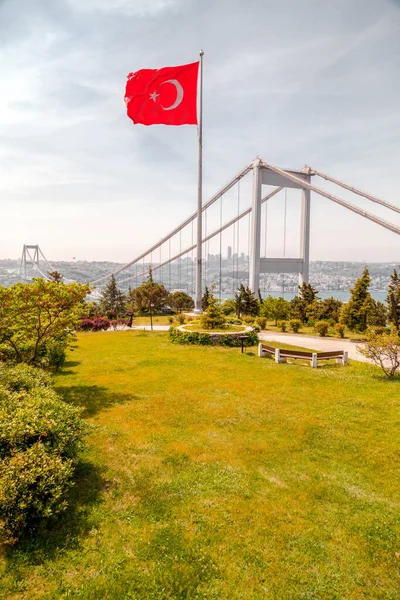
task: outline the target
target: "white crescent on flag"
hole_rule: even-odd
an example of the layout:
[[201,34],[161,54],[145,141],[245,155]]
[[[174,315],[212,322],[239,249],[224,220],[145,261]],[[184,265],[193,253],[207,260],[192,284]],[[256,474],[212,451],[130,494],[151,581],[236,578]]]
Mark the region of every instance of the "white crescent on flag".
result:
[[173,110],[179,106],[183,99],[184,93],[182,86],[176,79],[172,79],[166,81],[161,84],[162,85],[169,83],[175,86],[177,95],[175,100],[173,104],[168,107],[160,106],[166,111]]

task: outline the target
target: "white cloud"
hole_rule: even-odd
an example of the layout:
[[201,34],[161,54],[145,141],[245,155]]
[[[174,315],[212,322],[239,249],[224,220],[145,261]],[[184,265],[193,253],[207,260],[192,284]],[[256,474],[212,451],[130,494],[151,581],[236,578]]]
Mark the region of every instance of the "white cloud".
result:
[[99,10],[111,13],[122,13],[131,16],[135,16],[144,17],[157,15],[176,6],[179,0],[83,0],[69,0],[70,5],[76,10],[86,12]]

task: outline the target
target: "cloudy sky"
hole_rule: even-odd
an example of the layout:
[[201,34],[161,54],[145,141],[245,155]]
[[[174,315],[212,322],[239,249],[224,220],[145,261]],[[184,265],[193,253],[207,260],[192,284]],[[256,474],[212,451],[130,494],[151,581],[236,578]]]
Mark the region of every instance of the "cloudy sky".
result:
[[[399,184],[400,96],[400,2],[396,0],[152,0],[0,0],[0,257],[19,257],[23,243],[39,243],[49,259],[129,260],[195,210],[197,187],[196,127],[134,126],[127,117],[123,97],[127,72],[143,69],[196,61],[199,49],[204,47],[204,186],[206,199],[258,155],[275,164],[296,169],[309,164],[400,206]],[[400,261],[400,237],[313,195],[312,222],[312,259]],[[279,255],[282,244],[282,199],[271,202],[269,254]],[[295,254],[298,207],[298,198],[288,197],[288,246]],[[359,199],[356,204],[400,226],[400,215]]]

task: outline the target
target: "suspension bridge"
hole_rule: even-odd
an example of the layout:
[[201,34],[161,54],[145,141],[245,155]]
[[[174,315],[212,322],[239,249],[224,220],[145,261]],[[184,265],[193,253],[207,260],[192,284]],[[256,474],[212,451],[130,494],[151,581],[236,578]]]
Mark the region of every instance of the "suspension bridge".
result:
[[[299,170],[284,169],[257,158],[238,173],[202,206],[202,287],[214,285],[216,296],[233,295],[240,283],[247,284],[254,293],[266,288],[268,274],[298,274],[299,284],[309,281],[310,259],[310,223],[311,193],[321,196],[395,234],[400,235],[400,227],[314,184],[315,178],[319,177],[333,186],[344,190],[399,214],[399,207],[309,166]],[[196,252],[196,236],[198,211],[191,214],[172,230],[125,265],[90,282],[96,288],[94,295],[99,294],[113,273],[120,289],[134,288],[146,279],[151,267],[154,280],[165,285],[169,289],[182,289],[194,297],[197,259]],[[284,206],[283,257],[268,257],[267,245],[269,217],[268,206],[283,199]],[[55,270],[38,245],[24,245],[20,265],[20,276],[27,280],[39,275],[49,280],[48,271]],[[297,226],[299,243],[297,253],[293,256],[286,256],[287,191],[298,196],[299,209]],[[223,257],[223,249],[229,243],[228,256],[230,272],[229,282],[225,282],[226,261]]]

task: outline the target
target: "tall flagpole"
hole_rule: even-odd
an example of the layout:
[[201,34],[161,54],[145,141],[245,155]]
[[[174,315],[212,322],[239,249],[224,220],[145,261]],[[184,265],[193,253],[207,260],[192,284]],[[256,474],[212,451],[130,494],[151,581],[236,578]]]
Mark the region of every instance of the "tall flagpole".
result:
[[198,199],[197,222],[197,245],[196,268],[196,288],[195,311],[197,313],[202,313],[202,132],[203,88],[203,58],[204,54],[203,50],[200,50],[200,86],[199,109],[198,136]]

